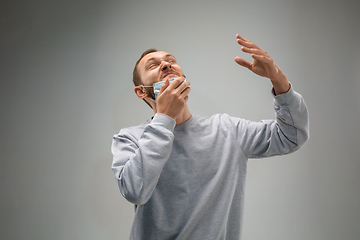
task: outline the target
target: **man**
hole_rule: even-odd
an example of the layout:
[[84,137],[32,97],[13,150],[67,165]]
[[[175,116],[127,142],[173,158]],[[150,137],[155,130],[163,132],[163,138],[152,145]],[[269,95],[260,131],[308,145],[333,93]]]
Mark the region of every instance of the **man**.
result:
[[[152,50],[146,51],[135,65],[134,72],[135,93],[141,99],[145,100],[153,109],[155,116],[138,126],[124,129],[114,136],[112,145],[113,161],[112,168],[123,196],[137,206],[130,238],[131,239],[240,239],[242,223],[247,158],[256,158],[287,154],[296,151],[308,138],[308,112],[303,98],[293,90],[285,75],[265,51],[249,41],[236,34],[237,41],[243,52],[250,53],[254,61],[251,63],[239,57],[234,58],[236,62],[259,75],[270,79],[273,85],[274,105],[277,119],[258,122],[253,122],[220,114],[207,118],[191,115],[186,103],[190,89],[190,83],[186,81],[183,71],[176,61],[175,57],[166,52]],[[159,90],[156,85],[164,81]],[[156,99],[153,90],[159,91]]]

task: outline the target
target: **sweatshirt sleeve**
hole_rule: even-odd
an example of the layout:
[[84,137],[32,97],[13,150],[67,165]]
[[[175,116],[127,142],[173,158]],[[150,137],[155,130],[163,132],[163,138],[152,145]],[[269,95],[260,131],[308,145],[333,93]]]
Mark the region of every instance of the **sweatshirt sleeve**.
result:
[[138,205],[143,205],[149,200],[156,186],[162,170],[170,155],[174,138],[173,130],[176,124],[175,120],[163,114],[156,114],[150,123],[146,125],[139,139],[132,135],[128,129],[121,130],[119,134],[116,134],[113,138],[111,149],[113,157],[112,169],[117,180],[121,193],[128,201]]
[[276,96],[274,95],[274,100],[275,120],[264,120],[260,122],[240,121],[238,123],[240,142],[242,149],[249,158],[257,158],[288,154],[295,151],[301,147],[309,138],[309,117],[307,107],[303,98],[300,94],[294,91],[292,86],[288,92]]

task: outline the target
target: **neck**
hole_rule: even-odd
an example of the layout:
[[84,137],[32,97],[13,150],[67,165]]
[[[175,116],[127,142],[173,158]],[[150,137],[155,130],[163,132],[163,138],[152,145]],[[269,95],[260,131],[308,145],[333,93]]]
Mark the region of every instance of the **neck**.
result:
[[179,118],[178,116],[176,120],[175,118],[176,124],[177,125],[179,125],[184,123],[190,119],[192,115],[191,114],[187,106],[188,105],[186,105],[182,112],[183,113],[179,115]]
[[[182,110],[182,111],[178,116],[176,119],[173,119],[176,121],[176,125],[179,125],[186,122],[186,121],[190,119],[192,115],[191,114],[189,110],[187,104]],[[158,113],[157,112],[156,108],[157,107],[153,106],[154,114]]]

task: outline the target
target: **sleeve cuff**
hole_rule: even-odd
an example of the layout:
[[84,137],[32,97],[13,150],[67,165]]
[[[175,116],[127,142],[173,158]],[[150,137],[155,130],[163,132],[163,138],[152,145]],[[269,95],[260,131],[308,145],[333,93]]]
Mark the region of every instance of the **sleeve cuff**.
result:
[[165,128],[172,132],[174,131],[176,125],[176,121],[172,118],[164,114],[158,113],[156,113],[151,122],[151,124],[152,124],[164,127]]
[[289,85],[291,85],[289,90],[287,92],[277,95],[275,95],[274,88],[272,88],[271,92],[278,106],[279,105],[289,104],[296,98],[296,94],[291,84]]

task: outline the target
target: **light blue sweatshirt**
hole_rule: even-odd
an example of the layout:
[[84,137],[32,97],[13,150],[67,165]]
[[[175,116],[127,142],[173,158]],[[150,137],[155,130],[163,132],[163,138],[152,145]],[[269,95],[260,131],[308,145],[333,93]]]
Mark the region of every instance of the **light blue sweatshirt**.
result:
[[240,239],[242,224],[244,200],[244,192],[247,162],[248,158],[257,158],[288,154],[300,148],[306,141],[309,135],[309,121],[307,108],[301,95],[297,93],[291,88],[288,92],[274,97],[275,120],[266,120],[259,122],[253,122],[220,114],[207,118],[192,116],[187,122],[176,126],[174,119],[162,114],[157,114],[151,119],[138,126],[123,129],[113,137],[112,149],[113,157],[112,168],[122,194],[127,200],[137,205],[130,237],[131,240],[150,239],[158,240],[173,239],[205,239],[209,240],[222,239]]

